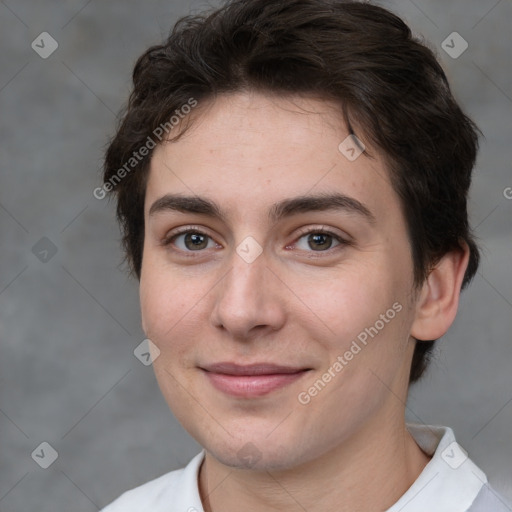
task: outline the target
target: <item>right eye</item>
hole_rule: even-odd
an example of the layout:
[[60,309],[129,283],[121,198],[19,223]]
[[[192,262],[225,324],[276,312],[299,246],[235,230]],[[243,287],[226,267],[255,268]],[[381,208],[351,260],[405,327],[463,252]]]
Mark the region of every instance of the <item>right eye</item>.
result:
[[204,249],[212,248],[218,245],[213,240],[209,235],[198,230],[185,229],[180,232],[172,234],[171,236],[166,238],[162,245],[168,246],[172,245],[176,247],[181,251],[186,252],[199,252]]

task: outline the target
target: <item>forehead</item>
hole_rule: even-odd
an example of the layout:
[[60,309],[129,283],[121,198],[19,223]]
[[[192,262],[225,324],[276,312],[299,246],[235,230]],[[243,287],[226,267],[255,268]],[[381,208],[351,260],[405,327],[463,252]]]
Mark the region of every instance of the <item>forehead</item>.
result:
[[198,105],[192,115],[190,126],[184,135],[176,141],[163,143],[155,148],[151,162],[146,195],[146,215],[152,202],[165,193],[183,193],[187,195],[210,195],[227,208],[237,203],[248,209],[291,196],[340,192],[360,200],[372,201],[372,196],[395,200],[383,159],[379,152],[370,147],[372,158],[362,154],[356,158],[351,158],[360,151],[350,137],[338,105],[324,100],[300,97],[284,97],[268,96],[256,93],[238,93],[218,96],[215,100]]

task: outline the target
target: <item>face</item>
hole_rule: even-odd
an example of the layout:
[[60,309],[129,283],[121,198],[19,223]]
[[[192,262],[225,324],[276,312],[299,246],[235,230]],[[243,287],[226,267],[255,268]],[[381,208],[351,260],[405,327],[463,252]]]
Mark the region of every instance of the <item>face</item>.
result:
[[414,316],[412,255],[399,200],[390,183],[384,160],[377,150],[367,145],[373,158],[360,154],[350,139],[340,147],[349,134],[335,105],[319,100],[299,98],[278,99],[253,93],[238,93],[218,97],[213,103],[198,106],[194,123],[180,140],[157,146],[152,158],[145,200],[145,236],[140,286],[143,329],[160,352],[153,365],[161,391],[181,425],[219,461],[232,467],[289,468],[327,453],[360,433],[375,434],[383,421],[402,417],[413,345],[409,335]]

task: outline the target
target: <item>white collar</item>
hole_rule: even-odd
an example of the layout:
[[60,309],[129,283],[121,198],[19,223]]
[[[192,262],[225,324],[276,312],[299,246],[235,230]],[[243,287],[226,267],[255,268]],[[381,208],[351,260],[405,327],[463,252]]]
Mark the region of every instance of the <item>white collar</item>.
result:
[[[417,479],[404,495],[386,512],[429,512],[434,510],[438,512],[466,512],[473,502],[487,480],[486,476],[467,456],[463,449],[456,443],[453,431],[446,427],[407,424],[407,428],[421,449],[432,458]],[[198,453],[180,473],[175,485],[163,491],[164,495],[168,493],[174,509],[184,512],[204,512],[198,489],[198,472],[205,455],[205,449]],[[162,503],[166,502],[166,497],[161,495]]]
[[466,512],[469,508],[482,488],[487,482],[486,475],[467,457],[467,453],[457,443],[452,429],[445,427],[408,424],[407,428],[420,448],[432,458],[417,479],[404,495],[390,508],[385,512],[424,512],[428,510],[434,510],[438,512]]

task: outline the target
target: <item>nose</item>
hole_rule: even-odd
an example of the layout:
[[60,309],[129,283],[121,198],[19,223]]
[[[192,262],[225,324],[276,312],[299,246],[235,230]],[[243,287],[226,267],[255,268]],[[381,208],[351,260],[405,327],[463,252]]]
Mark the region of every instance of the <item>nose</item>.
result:
[[265,252],[261,254],[253,262],[247,262],[234,251],[230,263],[230,269],[215,289],[214,305],[211,315],[211,321],[215,327],[225,330],[234,338],[240,340],[248,340],[265,333],[278,330],[284,325],[286,315],[282,282],[276,277],[276,273],[268,267]]

